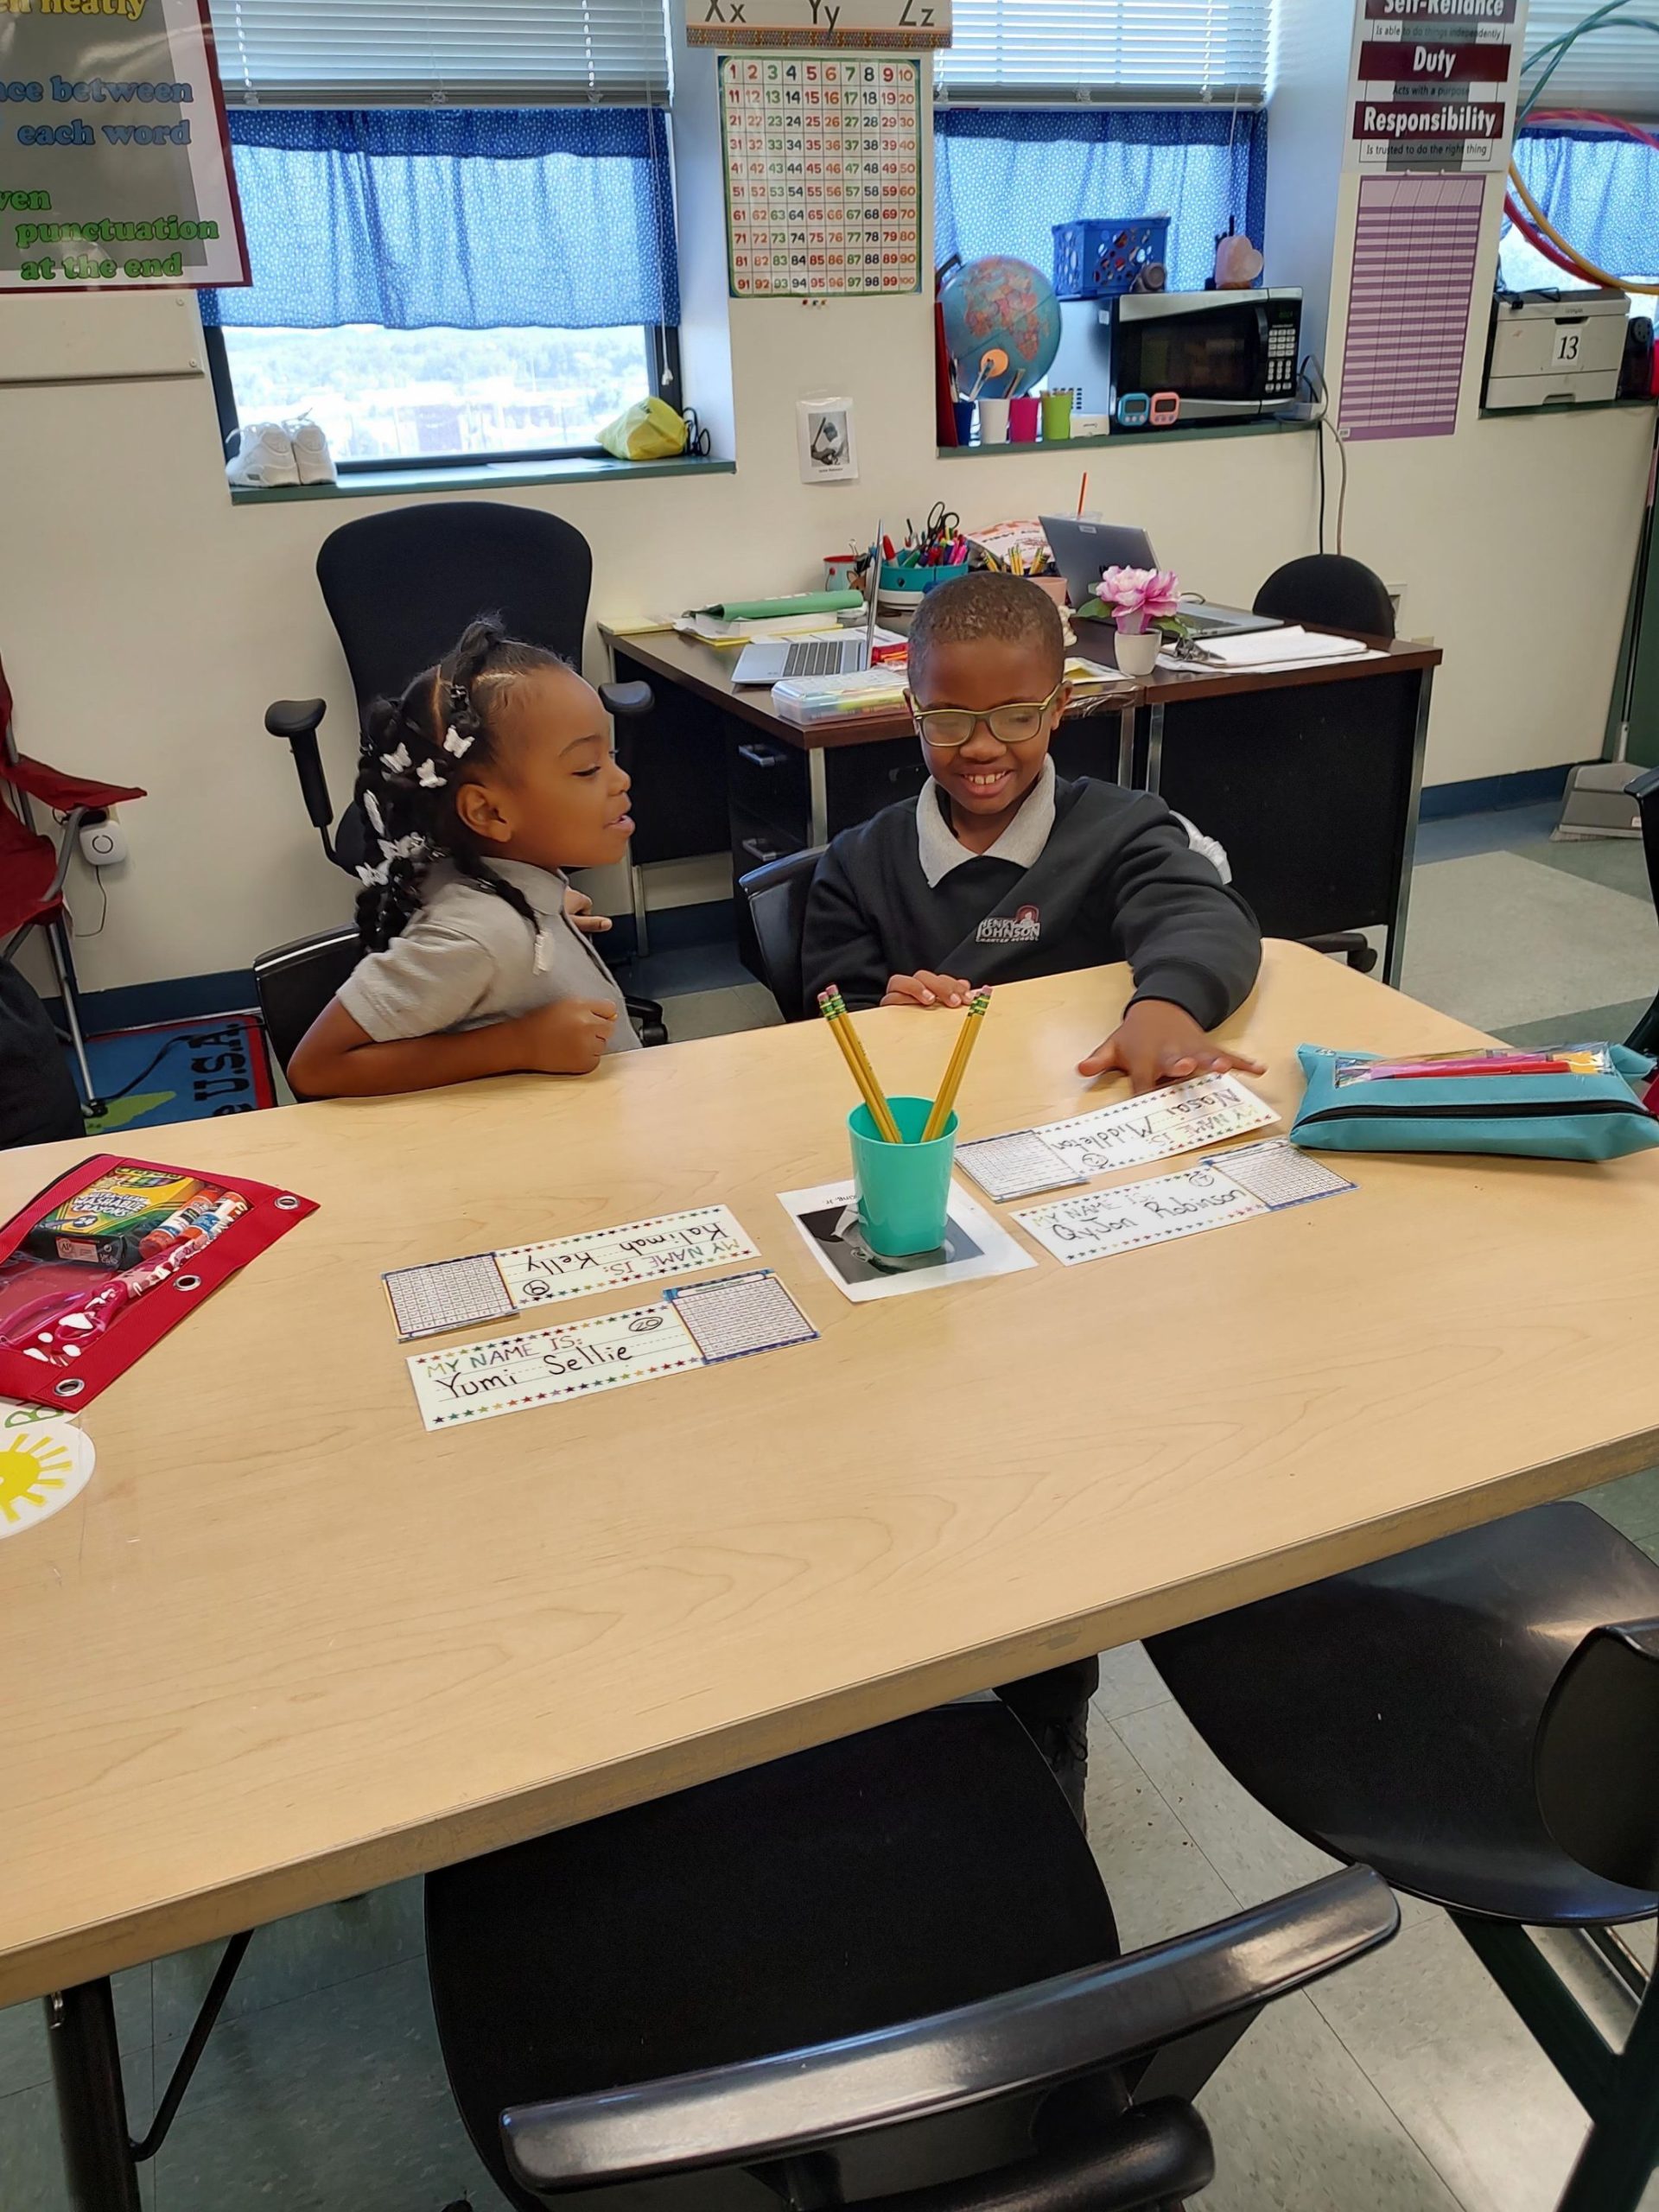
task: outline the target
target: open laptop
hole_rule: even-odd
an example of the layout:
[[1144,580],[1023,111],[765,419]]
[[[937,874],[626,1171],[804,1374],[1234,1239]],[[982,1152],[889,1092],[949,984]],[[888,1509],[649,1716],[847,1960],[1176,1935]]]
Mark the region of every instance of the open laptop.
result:
[[[1142,529],[1105,523],[1090,518],[1039,517],[1055,563],[1065,578],[1072,607],[1079,607],[1096,593],[1101,575],[1107,567],[1158,568],[1149,535]],[[1197,639],[1266,630],[1283,626],[1274,618],[1184,597],[1179,611]]]
[[862,635],[851,632],[838,637],[804,638],[751,643],[742,650],[733,671],[734,685],[771,685],[783,680],[861,671],[873,665],[882,532],[879,523],[867,566],[866,620]]

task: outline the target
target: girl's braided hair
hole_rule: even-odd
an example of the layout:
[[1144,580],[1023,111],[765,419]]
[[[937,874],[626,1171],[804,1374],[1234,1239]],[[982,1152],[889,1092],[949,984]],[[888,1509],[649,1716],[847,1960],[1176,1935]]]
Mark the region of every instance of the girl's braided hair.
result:
[[356,906],[357,926],[365,951],[383,950],[404,928],[422,904],[422,886],[434,861],[446,859],[465,877],[505,899],[536,931],[537,916],[522,892],[497,874],[457,813],[454,800],[465,768],[488,766],[495,760],[502,702],[516,679],[533,671],[563,665],[557,655],[506,636],[499,616],[473,620],[444,660],[413,678],[398,700],[377,699],[365,711],[354,797],[368,823],[368,849],[380,856],[356,871],[364,885]]

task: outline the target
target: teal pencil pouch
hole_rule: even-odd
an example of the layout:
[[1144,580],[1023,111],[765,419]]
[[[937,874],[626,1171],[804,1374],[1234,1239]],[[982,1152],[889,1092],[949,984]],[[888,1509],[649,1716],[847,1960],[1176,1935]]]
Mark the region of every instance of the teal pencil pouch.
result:
[[1356,1077],[1355,1070],[1372,1057],[1304,1046],[1298,1050],[1307,1087],[1289,1134],[1297,1146],[1312,1150],[1498,1154],[1586,1161],[1611,1160],[1659,1145],[1659,1121],[1646,1109],[1632,1086],[1651,1074],[1653,1063],[1618,1045],[1600,1049],[1609,1065],[1605,1072],[1472,1075],[1368,1079]]

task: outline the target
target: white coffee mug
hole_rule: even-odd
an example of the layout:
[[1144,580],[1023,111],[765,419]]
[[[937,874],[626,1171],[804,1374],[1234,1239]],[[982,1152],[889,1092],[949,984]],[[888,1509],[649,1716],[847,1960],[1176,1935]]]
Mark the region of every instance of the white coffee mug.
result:
[[985,445],[1007,443],[1009,440],[1009,399],[1005,398],[981,398],[977,404],[981,444]]

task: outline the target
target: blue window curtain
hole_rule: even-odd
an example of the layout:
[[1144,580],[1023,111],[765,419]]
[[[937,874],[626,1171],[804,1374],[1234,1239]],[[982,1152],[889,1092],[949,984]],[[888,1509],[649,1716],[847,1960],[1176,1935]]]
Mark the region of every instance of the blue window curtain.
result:
[[1104,110],[1088,111],[952,108],[936,110],[935,260],[1008,253],[1052,273],[1052,226],[1078,218],[1170,213],[1170,288],[1198,290],[1214,270],[1214,238],[1233,220],[1260,244],[1265,219],[1267,119],[1262,111]]
[[[1593,130],[1554,125],[1523,133],[1515,144],[1515,160],[1527,186],[1555,228],[1580,251],[1614,275],[1652,275],[1659,260],[1659,152],[1643,143]],[[1540,254],[1506,222],[1502,237],[1499,264],[1504,282],[1514,289],[1573,286],[1574,280]]]
[[308,329],[365,322],[391,328],[528,327],[568,329],[679,322],[679,297],[666,118],[658,109],[232,110],[228,118],[253,279],[251,287],[200,294],[204,321],[224,325]]

